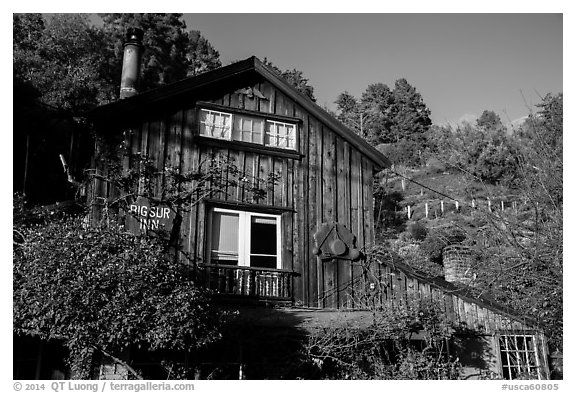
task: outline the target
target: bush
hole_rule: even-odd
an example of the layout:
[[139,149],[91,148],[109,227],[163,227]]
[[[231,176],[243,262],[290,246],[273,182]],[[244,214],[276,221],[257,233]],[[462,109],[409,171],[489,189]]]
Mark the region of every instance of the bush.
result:
[[[449,319],[442,310],[442,305],[432,300],[420,299],[410,299],[405,303],[388,304],[373,311],[373,318],[370,329],[362,329],[345,320],[333,322],[329,327],[318,328],[311,333],[306,349],[307,362],[316,366],[319,378],[345,379],[458,379],[461,367],[457,359],[437,355],[446,352],[445,343],[455,331]],[[410,340],[414,332],[420,332],[424,340]]]
[[442,253],[444,248],[449,245],[461,243],[466,240],[467,236],[465,231],[459,227],[452,226],[447,228],[440,228],[429,231],[421,246],[422,251],[428,255],[431,262],[439,264],[442,264]]
[[151,351],[161,349],[190,351],[218,339],[218,313],[211,308],[208,294],[196,286],[182,264],[170,257],[160,239],[137,237],[114,225],[86,226],[79,217],[64,217],[20,229],[24,241],[14,254],[13,289],[14,331],[19,334],[35,335],[43,339],[64,338],[73,358],[70,363],[75,375],[85,379],[89,370],[81,369],[88,363],[77,360],[89,358],[94,350],[108,356],[120,353],[132,344]]
[[414,240],[421,241],[425,239],[427,235],[428,231],[428,230],[425,224],[421,223],[420,221],[416,221],[416,222],[411,223],[408,228],[408,230]]

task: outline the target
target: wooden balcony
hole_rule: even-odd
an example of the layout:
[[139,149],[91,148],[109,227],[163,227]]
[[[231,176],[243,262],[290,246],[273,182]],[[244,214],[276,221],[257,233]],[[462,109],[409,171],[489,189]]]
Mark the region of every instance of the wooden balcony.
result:
[[242,266],[222,265],[203,264],[198,266],[198,271],[200,280],[205,286],[219,294],[263,299],[278,300],[291,300],[293,295],[292,292],[292,285],[294,272],[287,270],[247,267]]

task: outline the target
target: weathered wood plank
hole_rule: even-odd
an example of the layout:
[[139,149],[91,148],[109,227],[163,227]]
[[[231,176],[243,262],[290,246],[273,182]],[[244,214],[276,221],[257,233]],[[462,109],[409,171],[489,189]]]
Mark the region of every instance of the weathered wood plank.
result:
[[[329,223],[337,220],[336,213],[337,198],[336,193],[336,141],[335,134],[328,128],[322,127],[323,143],[323,153],[321,157],[323,162],[322,181],[322,211],[323,209],[322,220],[323,223]],[[325,306],[329,308],[336,308],[338,304],[337,289],[338,282],[337,275],[337,266],[338,260],[327,262],[323,262],[324,266],[324,282]]]
[[[148,129],[148,152],[147,156],[150,161],[151,165],[158,170],[162,169],[159,165],[160,151],[160,133],[161,123],[158,119],[153,121],[150,121]],[[151,191],[155,197],[157,194],[158,189],[157,186],[158,183],[156,178],[151,179],[150,193]]]
[[[184,111],[183,115],[182,136],[182,162],[181,173],[186,174],[196,169],[198,165],[198,151],[193,145],[193,134],[196,112],[195,108],[191,108]],[[184,215],[182,225],[185,229],[181,235],[181,239],[184,249],[184,253],[188,258],[188,263],[192,264],[196,256],[195,249],[196,218],[197,208],[192,205]],[[186,186],[186,191],[192,191],[196,185],[194,181]],[[191,196],[189,202],[191,203],[194,196]]]
[[244,193],[245,195],[245,188],[248,184],[243,179],[250,179],[250,184],[252,184],[252,173],[248,173],[246,170],[246,153],[243,151],[239,151],[237,154],[237,158],[236,163],[238,170],[238,175],[236,187],[235,192],[235,197],[236,201],[240,202],[245,200]]
[[[255,111],[257,110],[257,106],[256,97],[253,95],[250,97],[246,95],[244,97],[244,108],[247,110]],[[257,88],[258,85],[253,86]]]
[[[195,236],[196,258],[197,263],[210,263],[209,256],[205,249],[206,213],[206,204],[201,200],[197,205],[196,238]],[[210,158],[211,150],[198,149],[198,166],[201,171],[201,166],[205,164],[204,161]],[[210,187],[209,183],[206,187]]]
[[[335,137],[335,146],[336,186],[335,190],[336,206],[336,211],[335,215],[338,223],[345,226],[346,228],[350,228],[349,220],[350,216],[349,211],[347,207],[348,203],[347,199],[348,189],[346,173],[348,172],[349,166],[347,162],[349,158],[349,152],[345,153],[344,141],[339,137]],[[351,264],[349,260],[338,260],[337,269],[338,305],[339,308],[347,308],[352,305],[350,303],[351,289],[351,281],[352,277],[351,270]]]
[[[356,237],[356,244],[359,249],[363,251],[363,233],[360,229],[362,228],[361,223],[361,216],[359,213],[361,207],[359,195],[361,191],[360,174],[360,153],[355,149],[350,147],[350,229]],[[352,265],[352,278],[354,285],[353,289],[356,297],[363,291],[362,276],[362,268],[359,262]]]
[[266,97],[266,99],[260,98],[257,99],[258,104],[256,109],[260,112],[270,113],[270,103],[271,91],[272,87],[269,83],[265,82],[264,82],[257,84],[257,87],[262,94]]
[[[310,228],[308,232],[310,247],[314,247],[315,243],[313,235],[320,227],[322,218],[322,179],[321,175],[322,171],[322,136],[319,123],[316,119],[309,117],[309,157],[310,161],[309,170],[309,218]],[[319,299],[322,289],[322,273],[320,261],[316,256],[309,253],[306,257],[310,264],[308,271],[309,273],[309,303],[311,307],[320,307],[322,304]],[[303,217],[304,221],[307,218]]]
[[229,96],[229,103],[228,105],[233,108],[242,109],[242,105],[241,98],[239,94],[234,92],[231,92]]
[[467,316],[464,303],[465,303],[461,298],[457,298],[459,312],[460,318],[461,321],[466,323],[467,327],[471,328],[470,324],[469,326],[468,316]]
[[271,173],[274,174],[274,181],[271,185],[272,189],[272,204],[275,206],[285,206],[286,197],[287,193],[287,188],[289,185],[289,180],[287,168],[286,158],[278,158],[274,157],[271,159],[272,165],[272,169]]
[[312,170],[309,166],[312,158],[309,153],[314,136],[310,134],[308,118],[300,107],[295,108],[295,117],[302,118],[302,123],[297,137],[299,145],[299,150],[304,156],[301,162],[291,161],[293,169],[294,187],[288,191],[292,193],[289,198],[296,210],[296,217],[298,217],[298,222],[294,239],[295,254],[296,258],[295,265],[295,269],[299,269],[301,276],[294,279],[300,287],[295,285],[295,289],[301,290],[301,298],[304,304],[311,305],[310,298],[310,271],[311,261],[314,257],[311,251],[314,246],[311,242],[311,229],[315,224],[315,217],[311,214],[310,201],[315,201],[315,185],[309,184],[309,177]]

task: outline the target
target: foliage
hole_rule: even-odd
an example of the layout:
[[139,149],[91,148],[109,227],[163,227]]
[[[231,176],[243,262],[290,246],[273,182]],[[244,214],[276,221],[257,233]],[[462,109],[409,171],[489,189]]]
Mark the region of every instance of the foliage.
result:
[[336,104],[337,109],[337,113],[335,117],[340,121],[358,134],[362,136],[361,119],[360,120],[361,113],[358,100],[351,94],[347,91],[343,92],[344,93],[339,94],[334,103]]
[[477,120],[477,126],[484,129],[491,130],[500,130],[505,128],[501,120],[499,115],[498,115],[493,111],[488,110],[484,110],[481,116]]
[[357,100],[348,92],[341,93],[336,100],[339,120],[352,129],[374,146],[382,144],[393,144],[389,149],[392,162],[411,165],[418,165],[421,160],[420,153],[424,150],[426,143],[425,133],[431,125],[430,112],[423,101],[422,96],[403,78],[396,80],[393,91],[383,83],[370,84],[362,94],[361,100]]
[[506,134],[505,128],[493,128],[487,125],[473,126],[468,122],[454,129],[450,126],[434,126],[427,135],[430,151],[433,155],[473,176],[479,181],[491,184],[502,184],[508,186],[514,186],[519,179],[517,158],[519,154],[520,148],[514,138]]
[[375,227],[383,229],[393,227],[398,227],[403,225],[405,221],[405,215],[400,204],[404,198],[401,192],[395,191],[391,191],[384,185],[377,184],[375,188],[374,193],[374,202]]
[[42,102],[58,108],[68,110],[77,115],[96,104],[106,102],[113,97],[112,87],[106,80],[103,64],[108,55],[105,48],[105,38],[100,30],[91,26],[86,15],[78,14],[55,14],[47,24],[39,14],[14,14],[14,79],[31,84],[39,92]]
[[57,338],[66,340],[66,344],[73,354],[85,356],[94,350],[115,356],[128,346],[135,345],[151,350],[166,349],[190,351],[218,339],[218,313],[211,307],[207,293],[196,286],[181,264],[167,257],[165,246],[158,239],[135,236],[114,225],[86,226],[79,217],[65,217],[21,229],[25,241],[14,255],[13,300],[15,333],[33,335],[45,339]]
[[456,244],[460,244],[466,240],[467,235],[464,229],[458,225],[452,225],[445,228],[435,228],[429,231],[421,245],[421,248],[424,253],[428,255],[430,261],[437,264],[442,264],[442,253],[444,248],[450,245]]
[[314,88],[309,84],[309,80],[305,78],[302,71],[295,69],[282,71],[266,58],[264,58],[264,64],[287,81],[287,82],[293,86],[301,93],[307,97],[311,100],[315,102],[316,100],[314,93]]
[[107,36],[108,48],[113,54],[109,63],[112,77],[111,81],[117,86],[121,70],[125,35],[127,27],[137,27],[144,31],[143,43],[144,49],[141,73],[140,90],[144,91],[194,75],[218,68],[221,64],[218,51],[196,30],[186,31],[186,23],[182,19],[182,14],[176,13],[165,14],[161,13],[123,13],[121,14],[100,14],[104,22],[103,29]]
[[540,111],[531,115],[521,137],[524,142],[524,149],[519,157],[519,190],[527,205],[527,210],[521,214],[515,215],[496,214],[488,216],[489,225],[478,235],[478,243],[484,245],[480,249],[487,263],[483,277],[485,290],[501,302],[519,310],[525,310],[540,323],[548,337],[551,351],[561,350],[563,341],[563,186],[562,138],[563,126],[562,94],[554,96],[547,95],[539,107]]
[[[498,118],[493,112],[485,111],[476,126],[464,125],[455,130],[448,127],[433,127],[429,133],[431,149],[439,159],[477,177],[476,187],[470,187],[476,193],[486,190],[486,183],[499,183],[507,187],[516,196],[518,205],[517,212],[478,209],[474,211],[469,226],[456,223],[456,227],[467,233],[466,240],[474,249],[481,263],[476,266],[475,286],[500,303],[513,309],[518,310],[535,319],[545,331],[552,351],[556,349],[561,350],[563,339],[563,179],[562,144],[563,122],[563,94],[547,94],[538,106],[539,111],[530,115],[524,125],[512,135],[505,133]],[[441,249],[449,243],[445,234],[432,230],[420,247],[431,256],[431,260],[441,263]]]
[[426,225],[419,221],[411,223],[408,227],[408,230],[412,238],[417,241],[421,241],[425,239],[427,235],[428,231]]
[[[372,309],[372,316],[369,326],[361,327],[345,320],[338,320],[329,326],[315,329],[311,334],[306,349],[309,362],[315,364],[321,377],[335,379],[457,379],[460,372],[460,366],[457,359],[447,356],[447,342],[453,335],[455,330],[448,318],[442,310],[441,304],[429,299],[413,299],[403,302],[391,303]],[[414,337],[419,332],[419,338]]]
[[181,14],[102,14],[103,27],[93,26],[86,14],[55,14],[47,21],[39,14],[14,14],[13,21],[14,78],[21,83],[27,82],[37,90],[42,102],[60,109],[67,109],[77,116],[97,105],[109,102],[118,97],[125,34],[128,27],[138,27],[144,30],[144,51],[142,65],[141,91],[220,67],[219,54],[198,31],[187,31]]

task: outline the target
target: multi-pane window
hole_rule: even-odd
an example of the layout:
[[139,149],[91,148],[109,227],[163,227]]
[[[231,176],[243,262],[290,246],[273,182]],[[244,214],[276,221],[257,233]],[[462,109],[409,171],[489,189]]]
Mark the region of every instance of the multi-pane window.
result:
[[222,139],[230,139],[231,132],[232,116],[231,114],[210,110],[203,109],[200,113],[200,135]]
[[217,208],[211,210],[210,230],[209,228],[210,260],[212,264],[219,264],[281,269],[280,251],[281,227],[280,223],[281,217],[277,215]]
[[283,148],[294,149],[296,140],[295,135],[295,125],[293,124],[286,123],[268,120],[267,122],[266,139],[266,145],[273,146]]
[[297,128],[296,124],[289,123],[266,119],[259,117],[242,114],[228,113],[205,109],[200,109],[200,135],[220,139],[240,141],[278,148],[296,150],[296,138]]
[[503,377],[506,379],[523,379],[537,377],[541,379],[541,372],[537,350],[535,336],[529,335],[520,335],[508,334],[499,336],[499,343]]
[[232,139],[241,141],[254,143],[263,144],[264,119],[236,115],[234,118],[234,126],[232,135]]

